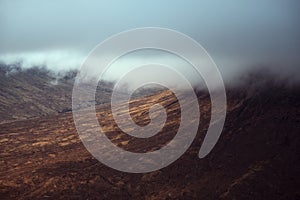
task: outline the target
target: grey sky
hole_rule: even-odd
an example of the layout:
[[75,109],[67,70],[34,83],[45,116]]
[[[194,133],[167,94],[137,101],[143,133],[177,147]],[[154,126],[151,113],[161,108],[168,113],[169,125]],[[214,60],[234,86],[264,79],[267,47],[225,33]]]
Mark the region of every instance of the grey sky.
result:
[[203,1],[188,1],[170,0],[160,1],[156,0],[148,1],[135,0],[123,1],[72,1],[62,0],[58,1],[22,0],[18,1],[0,0],[0,59],[9,62],[22,58],[28,65],[41,63],[46,64],[51,68],[58,69],[64,69],[78,66],[90,50],[100,42],[110,36],[124,30],[140,27],[154,26],[174,29],[184,33],[198,41],[210,54],[225,75],[234,73],[243,70],[248,67],[260,64],[269,65],[278,71],[288,68],[288,71],[294,72],[299,68],[300,36],[299,16],[300,4],[298,0],[260,0],[244,1],[238,0],[218,1],[211,0]]

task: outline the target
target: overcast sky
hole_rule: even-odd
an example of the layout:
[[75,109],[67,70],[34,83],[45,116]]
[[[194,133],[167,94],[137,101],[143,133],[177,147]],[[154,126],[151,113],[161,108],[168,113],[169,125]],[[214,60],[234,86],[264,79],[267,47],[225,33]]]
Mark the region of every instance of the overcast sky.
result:
[[217,1],[210,0],[204,1],[155,0],[147,1],[136,0],[120,1],[83,1],[53,0],[49,1],[33,0],[20,0],[16,1],[6,0],[0,0],[0,61],[11,62],[22,59],[27,67],[34,64],[44,64],[53,69],[66,69],[78,67],[89,52],[99,43],[108,37],[121,31],[141,27],[162,27],[177,30],[186,34],[198,41],[210,54],[225,76],[237,73],[252,66],[263,65],[272,66],[273,70],[293,73],[298,72],[300,60],[299,56],[300,50],[300,3],[296,0],[261,0],[243,1],[239,0]]

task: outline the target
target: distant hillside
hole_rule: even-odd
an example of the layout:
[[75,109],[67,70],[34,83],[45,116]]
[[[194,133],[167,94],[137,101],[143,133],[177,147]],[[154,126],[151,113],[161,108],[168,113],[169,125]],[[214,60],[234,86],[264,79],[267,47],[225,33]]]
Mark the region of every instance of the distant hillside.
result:
[[[71,111],[72,107],[72,96],[73,84],[77,73],[75,70],[71,71],[54,73],[53,71],[50,71],[44,67],[34,67],[26,69],[22,68],[20,64],[13,64],[7,65],[0,62],[0,124],[12,121],[26,119],[34,117],[49,115]],[[98,85],[96,93],[96,104],[102,104],[110,102],[110,100],[114,83],[106,81],[101,81]],[[156,93],[163,90],[161,88],[156,86],[154,87],[143,87],[134,92],[132,98],[135,98]],[[122,91],[118,93],[126,93],[126,90]]]
[[[71,102],[74,79],[76,75],[76,71],[71,71],[64,73],[56,74],[42,67],[35,67],[27,69],[22,69],[19,64],[8,65],[0,64],[0,123],[4,123],[8,121],[27,119],[33,117],[71,111]],[[106,103],[110,98],[112,84],[102,82],[96,93],[101,94],[101,102],[98,97],[98,103]]]

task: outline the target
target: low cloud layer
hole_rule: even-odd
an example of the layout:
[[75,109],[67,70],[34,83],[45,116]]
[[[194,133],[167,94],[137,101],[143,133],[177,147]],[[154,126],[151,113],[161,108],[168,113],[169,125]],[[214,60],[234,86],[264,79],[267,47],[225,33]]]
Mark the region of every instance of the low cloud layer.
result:
[[[298,10],[300,4],[297,0],[277,1],[267,0],[263,1],[257,0],[249,2],[241,2],[237,0],[232,0],[222,3],[215,1],[159,1],[143,2],[139,1],[121,2],[113,1],[109,2],[97,1],[86,2],[82,1],[55,1],[43,2],[35,0],[23,1],[14,1],[2,0],[0,4],[0,25],[1,31],[0,44],[0,61],[10,63],[22,61],[24,68],[40,65],[44,65],[53,70],[65,70],[78,68],[94,47],[108,37],[121,31],[139,27],[147,27],[151,26],[175,29],[188,35],[197,41],[207,50],[218,66],[226,82],[232,81],[235,77],[252,70],[262,68],[267,68],[278,76],[291,77],[296,80],[300,67],[299,55],[300,51],[300,18]],[[116,79],[125,69],[130,62],[139,62],[144,59],[157,59],[157,56],[139,56],[128,59],[122,59],[117,66],[106,75],[110,79]],[[187,66],[177,59],[166,56],[163,59],[173,65],[183,65],[179,68],[193,79],[193,72],[189,70]]]

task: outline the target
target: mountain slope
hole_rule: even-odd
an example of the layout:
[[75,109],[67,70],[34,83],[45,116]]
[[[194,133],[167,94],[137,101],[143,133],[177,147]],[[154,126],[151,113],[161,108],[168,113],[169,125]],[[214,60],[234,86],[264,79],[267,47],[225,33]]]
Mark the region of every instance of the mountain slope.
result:
[[[63,73],[57,74],[46,69],[47,68],[35,67],[27,69],[22,69],[19,64],[10,65],[0,64],[0,123],[4,123],[10,121],[20,120],[35,117],[49,115],[64,112],[71,111],[72,93],[74,79],[76,75],[76,71],[71,71]],[[111,93],[111,83],[101,82],[98,88],[98,94],[101,94],[101,98],[98,97],[98,103],[104,103],[109,101]]]
[[[257,88],[244,90],[238,88],[227,90],[228,100],[228,113],[223,132],[216,146],[210,154],[203,159],[198,159],[198,152],[202,141],[208,127],[210,107],[209,95],[205,93],[199,93],[199,100],[201,112],[201,120],[197,137],[187,152],[179,159],[168,167],[151,173],[141,174],[130,174],[116,171],[102,164],[93,158],[82,145],[77,135],[71,113],[62,113],[57,115],[8,123],[0,125],[0,155],[1,159],[0,192],[2,198],[35,199],[141,199],[296,199],[300,197],[300,152],[299,148],[300,142],[299,128],[300,110],[300,93],[299,87],[289,88],[280,86],[275,84]],[[173,137],[176,131],[180,114],[178,104],[172,92],[164,91],[156,95],[136,99],[131,101],[131,111],[133,119],[139,124],[147,124],[149,120],[146,109],[154,102],[160,102],[168,108],[168,120],[163,132],[153,139],[143,141],[130,138],[119,130],[111,117],[109,105],[105,104],[97,107],[97,114],[100,124],[105,125],[108,137],[117,145],[128,150],[142,152],[158,148]]]

